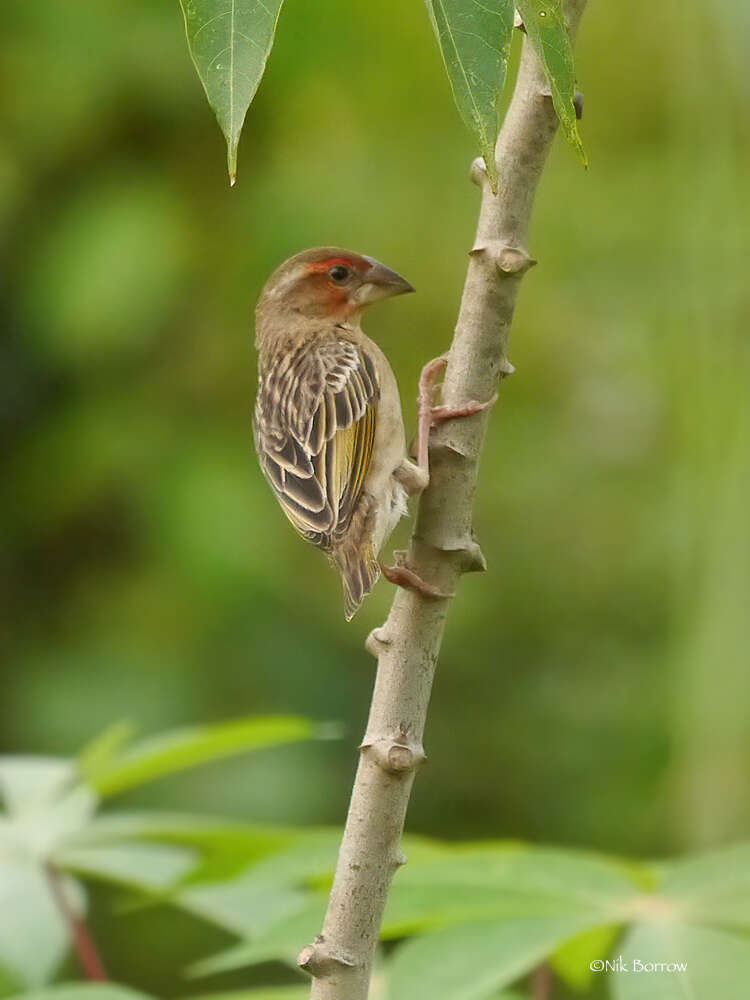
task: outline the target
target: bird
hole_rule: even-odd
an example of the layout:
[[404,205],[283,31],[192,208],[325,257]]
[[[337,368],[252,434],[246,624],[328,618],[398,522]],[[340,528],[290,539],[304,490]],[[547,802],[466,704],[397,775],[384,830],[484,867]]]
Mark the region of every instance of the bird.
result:
[[258,357],[258,384],[253,422],[254,440],[260,467],[282,510],[300,536],[323,550],[342,578],[345,618],[350,621],[382,572],[391,582],[421,591],[425,596],[444,596],[405,565],[386,567],[378,561],[379,553],[400,518],[407,513],[407,497],[423,490],[429,482],[428,439],[430,428],[437,421],[472,415],[490,404],[472,401],[461,407],[434,406],[437,378],[448,360],[443,355],[426,364],[419,381],[419,414],[415,461],[408,457],[398,384],[384,352],[361,330],[361,314],[375,302],[415,291],[412,285],[395,271],[371,257],[329,245],[306,250],[289,258],[270,275],[257,302],[255,328]]

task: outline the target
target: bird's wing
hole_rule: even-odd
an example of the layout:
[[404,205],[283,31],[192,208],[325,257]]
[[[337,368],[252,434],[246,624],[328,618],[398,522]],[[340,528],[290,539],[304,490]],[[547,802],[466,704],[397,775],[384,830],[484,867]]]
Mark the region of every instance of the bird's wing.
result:
[[345,339],[332,336],[307,342],[290,352],[281,352],[260,372],[254,424],[255,440],[261,467],[289,520],[303,537],[326,549],[346,532],[358,500],[371,461],[380,389],[374,362],[365,349]]

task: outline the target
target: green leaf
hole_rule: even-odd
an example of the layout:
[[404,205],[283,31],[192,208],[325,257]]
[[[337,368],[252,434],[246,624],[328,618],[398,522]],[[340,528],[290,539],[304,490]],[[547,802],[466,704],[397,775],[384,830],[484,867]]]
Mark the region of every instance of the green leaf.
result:
[[11,1000],[149,1000],[146,995],[128,988],[111,984],[98,984],[72,983],[70,984],[61,984],[13,997]]
[[294,841],[287,847],[262,859],[245,873],[244,878],[256,885],[271,886],[307,886],[317,884],[327,888],[336,863],[337,854],[341,839],[341,830],[324,828],[300,831]]
[[259,936],[269,926],[299,911],[306,901],[306,897],[301,891],[277,886],[262,887],[249,885],[240,879],[225,882],[193,887],[175,894],[170,901],[184,909],[243,938]]
[[292,830],[238,823],[209,817],[155,812],[151,813],[122,813],[95,818],[86,828],[66,841],[67,850],[111,845],[120,846],[134,840],[194,848],[201,852],[201,860],[184,879],[186,883],[212,882],[234,878],[267,856],[275,856],[301,838],[308,838],[310,834]]
[[446,849],[443,854],[407,865],[395,878],[385,916],[383,937],[398,937],[456,923],[503,917],[532,916],[566,916],[572,913],[590,914],[599,923],[614,921],[640,893],[630,871],[618,862],[581,852],[530,848],[520,845],[501,844]]
[[285,987],[277,987],[259,988],[220,993],[214,993],[193,998],[193,1000],[307,1000],[309,993],[309,986],[298,986]]
[[750,843],[742,843],[700,854],[671,864],[665,870],[659,889],[660,895],[667,900],[677,904],[681,915],[686,921],[738,927],[750,931]]
[[[750,940],[746,937],[706,927],[693,926],[669,920],[638,924],[628,933],[620,948],[623,965],[628,971],[611,973],[614,1000],[707,1000],[713,998],[724,1000],[746,1000],[750,978]],[[685,967],[684,972],[672,967],[682,963]],[[665,963],[667,968],[658,968],[659,963]],[[649,970],[650,962],[658,967]]]
[[129,843],[122,845],[106,845],[83,848],[63,849],[54,856],[55,865],[59,868],[79,876],[127,886],[146,893],[162,892],[170,888],[187,875],[197,861],[194,852],[188,849],[161,844]]
[[109,844],[132,840],[145,840],[194,847],[205,852],[223,852],[240,855],[245,859],[245,866],[311,835],[308,831],[248,824],[207,816],[154,811],[150,812],[122,812],[95,817],[84,830],[66,842],[73,847]]
[[226,140],[230,183],[234,184],[236,177],[237,147],[247,110],[260,83],[273,42],[282,0],[181,0],[189,49],[197,72]]
[[13,974],[7,967],[0,963],[0,997],[6,998],[14,995],[18,990],[23,988],[23,984],[20,981],[17,975]]
[[578,992],[584,992],[590,987],[591,979],[597,974],[591,967],[592,961],[606,959],[610,954],[616,939],[621,929],[619,925],[603,925],[586,930],[563,944],[549,960],[550,967],[570,988]]
[[552,99],[559,121],[569,142],[577,151],[583,165],[587,166],[587,160],[578,129],[574,102],[576,78],[573,52],[560,0],[515,0],[515,5],[521,17],[529,39],[543,64],[550,86]]
[[100,796],[110,796],[195,766],[251,750],[308,739],[321,734],[308,719],[291,716],[274,717],[253,717],[222,723],[186,728],[165,733],[143,741],[123,751],[113,759],[107,759],[85,773],[86,779]]
[[485,1000],[533,969],[567,939],[583,930],[587,923],[578,915],[566,917],[540,918],[521,918],[503,921],[461,925],[409,940],[397,950],[387,969],[387,1000],[411,1000],[420,995],[434,1000]]
[[135,736],[135,727],[129,722],[121,720],[108,727],[85,746],[78,756],[79,769],[82,774],[89,774],[101,769],[112,761],[116,756]]
[[8,814],[17,815],[31,812],[57,799],[68,789],[75,779],[75,770],[71,762],[65,759],[18,755],[0,757],[0,797]]
[[[46,878],[40,866],[31,862],[6,860],[0,855],[0,953],[0,962],[17,981],[33,988],[43,985],[52,976],[68,949],[67,930],[51,896]],[[66,891],[78,891],[76,887],[66,883]]]
[[460,115],[475,137],[484,158],[492,190],[496,193],[498,180],[495,156],[495,146],[499,129],[499,100],[504,87],[508,64],[514,17],[514,0],[427,0],[427,6]]
[[0,757],[0,791],[7,810],[5,815],[0,816],[0,848],[9,854],[29,860],[44,860],[59,844],[85,827],[90,821],[96,807],[96,799],[91,789],[78,783],[75,769],[69,761],[48,758],[24,757]]
[[325,911],[326,897],[322,896],[304,896],[300,905],[292,912],[271,924],[249,942],[244,942],[196,964],[190,968],[189,973],[194,976],[210,975],[273,960],[294,964],[301,947],[313,939],[320,929]]

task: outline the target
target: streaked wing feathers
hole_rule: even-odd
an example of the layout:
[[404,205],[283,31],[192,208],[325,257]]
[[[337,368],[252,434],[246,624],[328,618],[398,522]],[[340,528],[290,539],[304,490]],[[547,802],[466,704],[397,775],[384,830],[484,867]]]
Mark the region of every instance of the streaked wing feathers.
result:
[[379,390],[375,364],[366,351],[350,341],[333,336],[304,342],[294,350],[281,352],[260,370],[254,425],[255,440],[261,467],[290,521],[303,536],[326,549],[345,534],[358,501],[372,456]]

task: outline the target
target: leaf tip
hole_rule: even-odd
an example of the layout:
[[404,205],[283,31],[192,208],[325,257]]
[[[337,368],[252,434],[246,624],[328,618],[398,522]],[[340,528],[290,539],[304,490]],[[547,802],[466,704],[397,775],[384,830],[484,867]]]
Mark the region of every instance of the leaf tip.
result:
[[237,171],[237,155],[238,143],[236,138],[230,138],[227,134],[227,164],[230,187],[234,187],[236,183]]
[[496,196],[498,192],[499,180],[496,160],[493,147],[485,151],[484,158],[485,169],[491,192]]
[[323,740],[338,740],[343,738],[344,734],[344,728],[341,723],[333,721],[329,721],[320,723],[314,726],[311,733],[313,737]]

